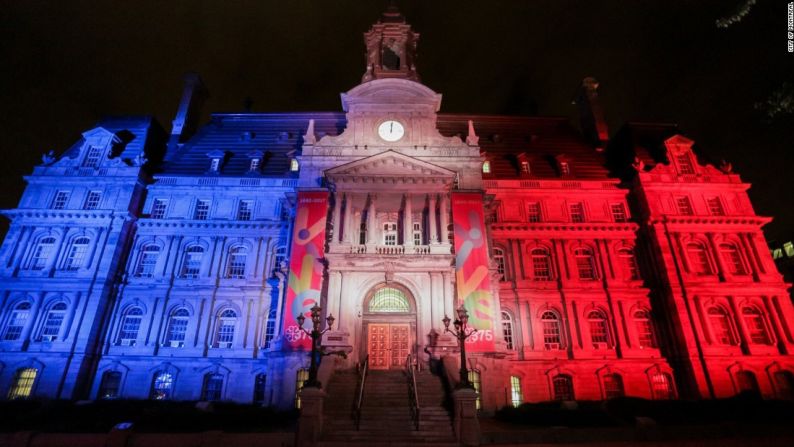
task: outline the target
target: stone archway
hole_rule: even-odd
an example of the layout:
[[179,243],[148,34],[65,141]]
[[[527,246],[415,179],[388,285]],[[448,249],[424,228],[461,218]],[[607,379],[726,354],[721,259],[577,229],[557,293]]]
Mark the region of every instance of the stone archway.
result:
[[361,347],[361,356],[369,356],[369,368],[378,370],[403,368],[408,355],[414,352],[414,347],[416,343],[417,319],[416,302],[413,296],[407,288],[399,284],[393,283],[387,283],[373,287],[365,296],[363,301],[362,328],[364,342]]

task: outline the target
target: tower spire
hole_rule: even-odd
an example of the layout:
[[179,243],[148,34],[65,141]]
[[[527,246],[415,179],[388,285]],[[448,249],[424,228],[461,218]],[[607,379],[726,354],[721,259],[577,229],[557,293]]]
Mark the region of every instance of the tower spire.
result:
[[414,32],[393,1],[391,1],[379,19],[364,35],[364,40],[366,48],[366,71],[362,78],[362,83],[381,78],[400,78],[419,81],[415,63],[417,56],[416,49],[420,34]]

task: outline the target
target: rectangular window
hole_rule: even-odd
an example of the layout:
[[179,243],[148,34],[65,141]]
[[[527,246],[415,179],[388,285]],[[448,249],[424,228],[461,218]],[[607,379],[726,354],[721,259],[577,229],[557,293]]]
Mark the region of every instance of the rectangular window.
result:
[[252,158],[250,164],[250,171],[255,172],[259,170],[260,163],[260,159],[256,158]]
[[239,201],[237,215],[237,220],[247,221],[252,219],[253,209],[253,201],[245,200]]
[[290,164],[290,171],[295,172],[297,172],[299,169],[299,163],[297,159],[291,159]]
[[476,409],[479,410],[481,409],[481,375],[479,371],[475,370],[468,370],[468,379],[470,383],[474,389],[477,393],[476,405]]
[[413,236],[414,245],[422,245],[422,233],[420,232],[415,232],[414,231]]
[[624,204],[620,203],[616,203],[610,205],[613,221],[620,223],[627,222],[627,217],[626,210]]
[[528,221],[531,223],[537,223],[542,222],[542,218],[541,207],[539,202],[529,202],[527,206],[528,206]]
[[97,168],[101,161],[101,156],[103,151],[101,147],[91,146],[88,149],[87,154],[84,160],[83,165],[85,167]]
[[275,335],[276,317],[276,310],[272,309],[269,313],[268,319],[266,325],[263,344],[263,348],[266,349],[270,348],[273,339]]
[[530,173],[530,165],[528,161],[521,161],[521,173],[524,175],[529,175]]
[[18,370],[15,376],[13,384],[8,395],[8,399],[11,400],[18,398],[26,398],[30,397],[32,390],[38,371],[36,368],[24,368],[19,370]]
[[572,223],[581,223],[585,222],[585,218],[584,207],[580,201],[575,203],[571,203],[569,207],[570,218]]
[[98,209],[100,203],[101,197],[101,191],[90,191],[86,197],[86,199],[83,205],[83,210],[94,210]]
[[511,402],[514,407],[518,407],[523,401],[523,397],[521,387],[520,378],[516,376],[510,376],[511,392]]
[[296,383],[295,408],[300,409],[301,407],[301,397],[300,395],[305,383],[309,377],[309,373],[308,369],[304,368],[297,371],[296,378]]
[[168,204],[168,201],[163,199],[155,199],[153,203],[150,215],[151,219],[161,219],[165,218]]
[[695,174],[694,166],[693,165],[691,159],[688,154],[682,153],[675,156],[678,166],[680,175],[690,175]]
[[196,220],[204,220],[208,219],[209,215],[210,208],[211,202],[208,200],[197,200],[193,218]]
[[694,213],[691,202],[687,196],[681,196],[676,198],[676,202],[679,214],[684,215],[690,216],[695,214]]
[[714,216],[725,216],[725,211],[719,198],[720,197],[711,197],[707,199],[707,203],[709,210],[710,214]]
[[65,209],[69,199],[70,195],[70,191],[57,191],[51,205],[51,209],[60,210]]
[[482,165],[482,173],[486,174],[490,174],[491,172],[490,162],[489,161],[485,161]]
[[210,169],[212,172],[216,172],[219,170],[220,160],[219,158],[212,158],[211,161],[211,165]]
[[568,162],[564,161],[560,162],[560,169],[561,175],[565,176],[570,175],[570,167]]

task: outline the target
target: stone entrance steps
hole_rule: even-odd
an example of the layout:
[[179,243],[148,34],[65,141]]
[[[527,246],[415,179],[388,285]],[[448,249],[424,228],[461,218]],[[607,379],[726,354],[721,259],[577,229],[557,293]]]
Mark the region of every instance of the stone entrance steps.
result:
[[448,412],[443,406],[446,394],[440,379],[426,371],[416,373],[420,408],[419,429],[417,430],[411,417],[409,390],[407,377],[404,371],[370,371],[365,386],[360,427],[356,429],[352,414],[357,393],[356,387],[358,378],[355,371],[337,371],[328,385],[324,408],[323,434],[320,445],[330,447],[355,444],[370,445],[406,446],[420,444],[427,447],[436,446],[442,447],[458,445],[454,437],[451,420]]

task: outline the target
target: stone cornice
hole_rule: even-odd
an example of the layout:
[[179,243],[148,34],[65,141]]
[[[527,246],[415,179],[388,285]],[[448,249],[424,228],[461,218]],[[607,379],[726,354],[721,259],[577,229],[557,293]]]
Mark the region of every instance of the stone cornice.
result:
[[141,228],[185,228],[208,229],[282,229],[287,227],[287,223],[268,221],[229,221],[197,220],[175,219],[153,219],[147,218],[138,220],[138,226]]
[[29,209],[19,208],[17,209],[0,210],[0,214],[4,215],[10,219],[24,218],[41,219],[58,219],[81,220],[105,220],[116,219],[133,220],[134,216],[126,212],[120,212],[112,210],[64,210],[42,209]]
[[536,223],[514,222],[497,222],[489,224],[491,231],[511,231],[522,232],[531,231],[535,232],[542,231],[579,231],[628,232],[635,232],[639,228],[638,224],[632,222],[628,223],[622,223],[606,222],[600,223],[596,222],[576,223]]
[[665,223],[672,224],[681,224],[688,225],[692,224],[705,225],[749,225],[762,226],[772,221],[773,218],[761,216],[664,216],[660,218],[650,219],[651,224]]

